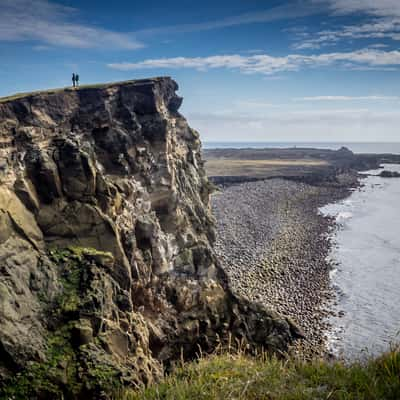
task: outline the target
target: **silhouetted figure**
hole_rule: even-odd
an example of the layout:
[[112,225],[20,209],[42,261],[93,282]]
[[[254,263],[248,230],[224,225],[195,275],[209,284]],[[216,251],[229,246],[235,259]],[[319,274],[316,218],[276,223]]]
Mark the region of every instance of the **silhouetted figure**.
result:
[[77,73],[75,76],[76,84],[76,86],[79,86],[79,76]]
[[74,72],[72,75],[72,79],[73,87],[77,86],[76,85],[76,76]]

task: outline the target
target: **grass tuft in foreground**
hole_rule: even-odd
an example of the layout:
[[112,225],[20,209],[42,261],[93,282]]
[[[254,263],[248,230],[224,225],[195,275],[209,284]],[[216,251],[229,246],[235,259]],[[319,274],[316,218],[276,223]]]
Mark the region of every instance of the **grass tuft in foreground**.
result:
[[151,400],[155,399],[176,400],[229,399],[264,400],[308,400],[312,399],[337,400],[400,400],[400,352],[398,348],[376,359],[363,363],[355,363],[347,366],[341,362],[332,362],[318,361],[310,362],[291,360],[282,361],[275,358],[250,358],[243,355],[216,355],[183,365],[157,385],[148,388],[138,392],[130,391],[121,392],[115,395],[114,400]]

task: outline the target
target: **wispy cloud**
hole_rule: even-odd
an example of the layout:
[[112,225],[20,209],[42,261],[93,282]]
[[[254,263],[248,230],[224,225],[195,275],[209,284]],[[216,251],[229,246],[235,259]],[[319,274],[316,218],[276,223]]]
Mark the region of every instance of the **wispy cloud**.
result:
[[262,115],[252,115],[235,112],[230,114],[224,113],[187,113],[190,124],[201,132],[204,140],[215,140],[215,136],[220,140],[244,140],[244,135],[251,135],[251,140],[258,140],[263,141],[277,139],[282,140],[308,140],[312,141],[331,140],[333,136],[338,141],[365,140],[377,140],[377,132],[382,132],[378,138],[383,141],[396,141],[398,137],[398,127],[400,123],[400,111],[375,111],[363,108],[349,108],[345,109],[269,112]]
[[324,30],[314,33],[306,33],[296,34],[297,40],[293,47],[298,50],[303,49],[318,49],[323,46],[335,44],[342,40],[369,39],[390,39],[396,41],[400,41],[400,18],[380,18],[372,21],[357,25],[345,26],[335,30]]
[[251,100],[239,100],[235,102],[236,106],[244,108],[257,109],[271,108],[275,108],[280,107],[280,105],[267,102]]
[[80,48],[105,48],[136,49],[144,46],[136,39],[133,34],[121,33],[108,30],[92,26],[75,23],[72,21],[78,12],[76,9],[64,6],[45,0],[0,0],[0,41],[30,41],[42,43],[47,45]]
[[337,30],[323,30],[315,34],[311,34],[297,27],[291,29],[296,36],[305,40],[296,42],[294,49],[316,49],[328,44],[333,44],[343,39],[387,38],[400,41],[399,19],[400,15],[400,0],[295,0],[283,5],[264,10],[260,10],[226,17],[214,20],[195,23],[174,25],[151,28],[137,31],[136,33],[139,37],[146,36],[196,32],[212,30],[243,25],[300,18],[323,13],[338,16],[353,14],[368,16],[373,18],[373,20],[357,26],[347,26]]
[[327,4],[334,13],[342,15],[345,14],[360,13],[364,13],[369,15],[373,15],[387,17],[400,16],[400,2],[397,0],[313,0],[314,3]]
[[279,72],[296,71],[305,68],[324,67],[334,65],[338,65],[344,68],[350,69],[354,66],[359,67],[378,67],[382,68],[390,66],[400,66],[400,51],[386,51],[367,48],[358,51],[329,53],[314,55],[308,55],[292,54],[281,57],[271,56],[267,54],[249,56],[237,55],[218,55],[206,57],[197,57],[193,58],[185,57],[180,57],[157,59],[150,59],[133,63],[125,62],[108,64],[108,67],[119,70],[125,71],[147,69],[189,68],[204,71],[212,69],[223,68],[237,70],[246,74],[252,74],[256,73],[268,75],[274,74]]
[[327,45],[334,45],[343,40],[353,41],[359,39],[390,39],[396,41],[400,41],[400,0],[310,0],[314,3],[326,8],[329,13],[334,16],[343,16],[355,14],[364,18],[364,21],[356,25],[348,25],[335,29],[325,29],[318,32],[293,32],[298,39],[293,47],[300,50],[313,49],[317,49]]
[[284,5],[271,8],[266,10],[262,10],[240,14],[214,20],[195,23],[174,25],[152,28],[138,31],[135,33],[141,36],[167,34],[205,31],[230,27],[249,24],[268,22],[279,20],[286,20],[308,16],[317,13],[321,11],[321,5],[316,2],[307,0],[297,0]]
[[333,102],[342,101],[395,101],[400,100],[400,96],[314,96],[310,97],[301,97],[292,99],[293,101],[310,102],[316,102],[335,101]]
[[303,123],[306,124],[313,121],[318,122],[333,123],[354,122],[361,121],[365,122],[383,123],[395,120],[400,121],[400,111],[373,111],[366,108],[347,108],[345,109],[319,110],[289,111],[268,113],[262,116],[257,116],[249,114],[235,113],[189,113],[188,118],[193,120],[202,121],[227,121],[240,123],[255,122],[275,122],[293,124]]
[[389,46],[389,45],[381,43],[376,43],[378,44],[372,44],[367,47],[378,49],[388,48]]

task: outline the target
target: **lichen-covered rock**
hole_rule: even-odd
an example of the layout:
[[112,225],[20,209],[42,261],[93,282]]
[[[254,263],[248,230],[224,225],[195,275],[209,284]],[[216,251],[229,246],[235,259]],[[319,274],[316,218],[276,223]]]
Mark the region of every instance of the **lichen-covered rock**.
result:
[[95,87],[36,94],[0,102],[0,155],[3,162],[0,173],[0,393],[19,398],[57,398],[62,392],[65,398],[98,398],[119,385],[138,385],[158,379],[174,360],[193,357],[200,350],[211,351],[226,340],[246,342],[250,348],[284,349],[298,333],[289,321],[234,296],[228,288],[212,247],[215,235],[209,204],[210,186],[204,173],[199,136],[178,112],[182,99],[176,95],[177,84],[169,78],[157,78]]

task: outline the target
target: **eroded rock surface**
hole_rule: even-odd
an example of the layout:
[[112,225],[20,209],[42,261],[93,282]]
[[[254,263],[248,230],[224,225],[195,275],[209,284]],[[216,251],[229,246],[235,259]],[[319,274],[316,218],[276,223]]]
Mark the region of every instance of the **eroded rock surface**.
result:
[[228,288],[212,247],[215,238],[214,224],[209,207],[210,186],[204,173],[199,136],[178,112],[182,99],[176,95],[177,84],[169,78],[157,78],[95,87],[35,94],[0,103],[0,364],[1,390],[10,396],[39,395],[43,398],[55,398],[61,392],[65,398],[97,397],[119,385],[140,385],[158,379],[173,360],[193,357],[199,350],[210,351],[228,339],[246,341],[251,346],[283,351],[298,332],[290,322],[260,306],[235,297]]

